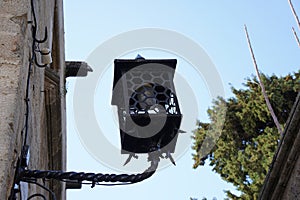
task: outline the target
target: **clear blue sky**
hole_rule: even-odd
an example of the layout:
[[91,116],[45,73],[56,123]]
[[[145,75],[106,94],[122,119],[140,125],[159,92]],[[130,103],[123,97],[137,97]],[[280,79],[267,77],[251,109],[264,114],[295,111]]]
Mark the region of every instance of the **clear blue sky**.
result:
[[[261,71],[267,74],[284,75],[299,69],[299,50],[290,27],[296,26],[287,1],[278,0],[226,1],[183,1],[175,0],[171,2],[155,0],[151,1],[141,1],[131,0],[127,1],[91,0],[84,1],[72,0],[64,0],[65,12],[66,60],[86,60],[97,47],[114,36],[132,30],[144,28],[160,28],[175,31],[191,39],[204,49],[215,65],[222,79],[227,98],[230,94],[230,84],[237,88],[241,88],[244,80],[254,74],[254,70],[244,33],[243,25],[247,24],[258,64]],[[225,183],[208,166],[192,169],[192,151],[189,147],[182,157],[176,161],[177,166],[170,166],[158,172],[151,178],[136,185],[109,187],[99,186],[92,189],[88,186],[84,186],[82,190],[69,190],[67,194],[69,200],[94,199],[110,199],[114,200],[125,199],[135,200],[139,199],[148,200],[183,200],[192,197],[200,199],[205,196],[209,199],[215,198],[222,199],[226,196],[222,190],[235,189],[232,185]],[[104,166],[89,154],[80,142],[74,120],[73,104],[75,79],[68,79],[67,103],[68,155],[68,170],[99,172],[115,172],[111,168]],[[210,105],[211,100],[207,95],[201,96],[201,94],[195,96],[201,104],[198,117],[202,120],[208,120],[205,111]],[[196,91],[201,90],[201,82],[190,73],[190,82]],[[156,52],[143,52],[153,58],[173,55],[158,51]],[[300,3],[295,1],[295,8],[300,14]],[[104,150],[102,154],[110,154]],[[110,95],[105,97],[110,100]],[[98,66],[92,66],[95,70]],[[182,65],[187,65],[182,61]]]

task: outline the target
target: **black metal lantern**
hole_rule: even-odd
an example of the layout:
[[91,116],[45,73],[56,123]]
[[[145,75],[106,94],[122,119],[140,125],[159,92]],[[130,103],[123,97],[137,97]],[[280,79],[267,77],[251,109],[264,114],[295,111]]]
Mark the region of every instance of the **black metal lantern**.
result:
[[[143,173],[133,174],[111,174],[75,172],[69,172],[49,170],[44,171],[28,169],[28,146],[23,146],[23,150],[20,158],[18,162],[15,174],[14,186],[11,190],[10,200],[15,200],[19,191],[15,186],[19,185],[21,181],[29,183],[35,184],[50,192],[55,200],[55,194],[47,188],[33,181],[37,179],[54,179],[68,183],[68,188],[81,188],[81,183],[89,184],[93,187],[101,182],[113,182],[109,185],[116,185],[140,182],[152,176],[157,169],[161,157],[168,158],[174,164],[176,164],[170,153],[174,153],[182,117],[173,82],[177,59],[147,60],[139,56],[135,59],[127,60],[115,59],[115,71],[113,87],[112,105],[117,105],[120,131],[122,154],[130,154],[125,164],[127,164],[136,153],[148,153],[148,161],[152,163]],[[36,193],[30,197],[36,196]],[[163,156],[164,152],[167,155]]]
[[159,151],[168,155],[174,152],[182,116],[177,99],[173,81],[177,62],[177,59],[145,59],[138,55],[137,59],[116,59],[114,62],[114,76],[112,104],[118,106],[118,116],[119,120],[122,154],[148,153],[155,151]]

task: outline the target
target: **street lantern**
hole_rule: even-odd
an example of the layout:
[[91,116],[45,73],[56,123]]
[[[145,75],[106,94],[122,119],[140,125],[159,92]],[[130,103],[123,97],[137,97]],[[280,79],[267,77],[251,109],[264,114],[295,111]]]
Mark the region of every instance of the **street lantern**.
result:
[[147,153],[155,151],[159,151],[162,155],[164,152],[171,160],[175,164],[171,156],[175,149],[182,116],[177,98],[173,81],[177,62],[177,59],[145,59],[139,55],[134,59],[116,59],[114,62],[114,76],[112,100],[111,104],[118,106],[118,114],[122,154],[128,154],[133,157],[136,153]]
[[[144,172],[136,174],[111,174],[57,171],[53,170],[33,170],[28,168],[29,156],[29,146],[24,146],[16,168],[14,183],[9,200],[15,200],[20,191],[17,187],[21,181],[36,184],[51,193],[54,200],[56,195],[50,190],[42,185],[32,181],[38,179],[54,179],[68,183],[66,188],[81,188],[82,183],[89,184],[93,187],[102,184],[99,182],[112,182],[108,185],[120,185],[140,182],[152,176],[157,170],[160,158],[168,158],[175,166],[175,162],[171,154],[174,153],[178,135],[181,122],[182,116],[177,98],[173,81],[177,62],[177,59],[145,59],[139,55],[134,59],[116,59],[114,62],[114,77],[112,99],[111,105],[117,105],[121,144],[121,154],[130,154],[125,163],[126,165],[132,157],[137,157],[137,154],[148,154],[148,160],[151,164]],[[38,193],[31,196],[39,195]]]

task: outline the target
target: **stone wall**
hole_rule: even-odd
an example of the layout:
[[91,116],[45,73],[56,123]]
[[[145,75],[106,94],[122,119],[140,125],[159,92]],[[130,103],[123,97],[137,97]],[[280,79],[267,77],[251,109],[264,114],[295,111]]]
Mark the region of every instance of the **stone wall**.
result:
[[[300,159],[298,156],[297,162],[296,162],[292,172],[290,178],[286,187],[286,189],[284,192],[282,200],[283,199],[300,199]],[[299,152],[299,149],[298,150]]]
[[[30,2],[29,0],[10,0],[12,1],[0,0],[0,99],[0,199],[8,199],[13,184],[17,161],[20,156],[21,151],[25,138],[25,132],[24,128],[25,122],[26,104],[24,100],[26,96],[26,89],[28,72],[30,77],[29,92],[29,113],[28,134],[27,143],[30,147],[30,153],[29,168],[45,170],[50,169],[58,169],[65,170],[66,166],[66,154],[65,105],[64,86],[65,82],[64,73],[64,42],[63,13],[62,0],[33,1],[37,20],[37,38],[43,38],[45,30],[44,27],[47,26],[48,39],[45,43],[40,44],[40,48],[46,47],[52,50],[52,55],[53,63],[46,68],[38,68],[34,64],[29,72],[29,61],[31,57],[32,35],[32,23],[27,23],[33,19]],[[50,182],[45,185],[54,190],[57,195],[57,199],[65,199],[64,186],[59,183],[52,183]],[[34,194],[36,192],[47,193],[32,185],[23,184],[23,196]]]
[[261,200],[294,199],[300,199],[300,151],[299,153],[300,145],[300,91],[296,100],[285,127],[283,137],[280,143],[277,151],[274,157],[268,173],[261,191],[259,199]]

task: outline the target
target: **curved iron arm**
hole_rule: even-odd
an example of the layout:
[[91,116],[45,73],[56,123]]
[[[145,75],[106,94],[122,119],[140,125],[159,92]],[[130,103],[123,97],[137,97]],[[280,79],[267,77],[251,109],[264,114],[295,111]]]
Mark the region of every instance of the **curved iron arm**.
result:
[[151,166],[142,173],[136,174],[104,174],[100,173],[94,174],[96,173],[73,172],[55,171],[51,170],[47,171],[37,170],[32,170],[21,168],[18,175],[19,181],[23,181],[25,182],[29,179],[55,179],[61,181],[79,181],[77,182],[87,181],[91,182],[93,188],[98,182],[110,182],[131,183],[135,183],[140,182],[150,177],[155,173],[158,166],[159,161],[159,157],[155,157],[155,159],[151,159]]

